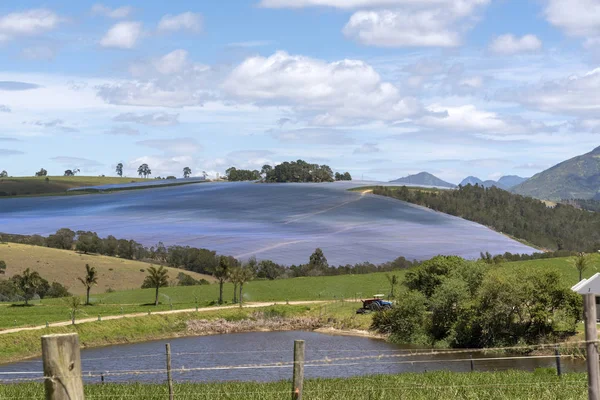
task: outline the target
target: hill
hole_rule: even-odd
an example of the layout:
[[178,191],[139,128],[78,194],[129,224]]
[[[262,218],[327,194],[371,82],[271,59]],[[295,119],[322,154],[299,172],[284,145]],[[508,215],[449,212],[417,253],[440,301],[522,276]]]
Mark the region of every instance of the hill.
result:
[[537,198],[550,200],[575,199],[591,199],[598,195],[600,187],[600,146],[592,151],[583,155],[575,157],[560,163],[536,175],[512,189],[514,193]]
[[416,185],[434,186],[438,187],[455,188],[456,185],[442,180],[431,174],[426,172],[422,172],[417,174],[408,176],[394,180],[390,181],[392,183],[402,183]]
[[472,176],[468,176],[467,178],[463,179],[460,183],[461,186],[472,185],[478,185],[482,186],[483,185],[483,181],[480,179],[476,177]]
[[0,196],[46,195],[53,194],[64,194],[69,189],[81,187],[106,185],[113,184],[125,184],[133,182],[148,182],[148,179],[134,178],[108,177],[99,177],[77,176],[68,177],[60,176],[49,176],[47,177],[16,177],[0,178]]
[[455,190],[444,190],[434,194],[427,191],[412,191],[391,187],[377,187],[373,189],[373,194],[386,196],[427,207],[434,210],[464,218],[492,228],[497,231],[522,240],[544,249],[595,252],[600,249],[600,214],[577,209],[571,206],[560,204],[550,207],[545,203],[536,199],[517,195],[495,187],[489,188],[467,185]]
[[465,186],[469,184],[482,186],[487,188],[495,186],[501,189],[508,190],[513,187],[527,180],[527,178],[523,178],[515,175],[508,175],[506,176],[502,176],[498,181],[490,180],[483,181],[478,178],[473,176],[469,176],[463,180],[460,184],[461,186]]
[[[37,271],[41,276],[50,282],[56,281],[68,287],[70,292],[76,294],[84,294],[85,290],[78,277],[83,276],[86,264],[96,267],[99,273],[99,284],[93,291],[104,293],[107,289],[120,290],[139,289],[147,274],[145,271],[151,264],[143,262],[90,254],[86,255],[71,251],[12,243],[0,244],[0,260],[4,260],[8,267],[6,273],[7,278],[20,273],[27,268]],[[210,276],[182,270],[168,268],[170,278],[174,280],[179,272],[184,272],[197,279],[206,279],[213,283],[214,279]]]
[[504,187],[509,189],[514,187],[526,181],[529,178],[524,178],[519,176],[513,175],[506,175],[508,176],[503,176],[496,182],[502,187]]

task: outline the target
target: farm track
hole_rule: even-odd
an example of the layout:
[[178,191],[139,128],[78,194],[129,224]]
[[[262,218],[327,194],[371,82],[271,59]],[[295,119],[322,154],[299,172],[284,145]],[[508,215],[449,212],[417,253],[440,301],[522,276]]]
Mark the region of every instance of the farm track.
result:
[[[288,302],[266,302],[248,303],[243,306],[243,308],[259,308],[274,305],[283,305],[287,304],[292,305],[317,304],[324,303],[329,303],[326,301],[292,301]],[[41,330],[46,328],[46,324],[30,327],[13,328],[0,331],[0,335],[28,331]],[[140,313],[135,313],[119,315],[105,316],[101,317],[103,321],[146,316],[149,313],[144,312]],[[152,312],[151,315],[160,315],[193,312],[197,312],[195,307],[190,309],[186,309],[172,310]],[[208,307],[198,308],[198,312],[205,312],[222,310],[239,308],[239,305],[233,305],[231,306]],[[47,327],[62,327],[72,325],[72,320],[59,322],[49,323]],[[98,321],[98,318],[85,318],[76,320],[76,325]]]

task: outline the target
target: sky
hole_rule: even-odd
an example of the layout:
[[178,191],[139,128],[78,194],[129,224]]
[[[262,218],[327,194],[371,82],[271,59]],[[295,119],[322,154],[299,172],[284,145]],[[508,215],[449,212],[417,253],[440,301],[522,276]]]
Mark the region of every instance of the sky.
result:
[[331,166],[334,171],[349,171],[355,179],[389,180],[425,170],[455,184],[470,174],[486,180],[506,175],[529,176],[600,145],[600,0],[231,0],[225,1],[145,0],[90,2],[82,0],[0,1],[0,168],[12,176],[30,176],[43,167],[53,176],[77,167],[85,175],[114,175],[116,163],[122,162],[126,176],[136,176],[139,164],[148,163],[154,176],[181,175],[183,167],[190,167],[194,175],[222,173],[231,166],[254,169],[298,159]]

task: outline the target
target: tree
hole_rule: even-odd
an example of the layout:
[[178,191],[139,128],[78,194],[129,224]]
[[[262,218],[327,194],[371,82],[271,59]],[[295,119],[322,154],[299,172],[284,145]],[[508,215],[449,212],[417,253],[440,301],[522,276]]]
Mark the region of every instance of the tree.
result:
[[0,260],[0,275],[5,274],[7,267],[6,261]]
[[123,165],[122,163],[118,163],[116,167],[116,172],[118,176],[122,177],[123,175]]
[[273,169],[271,165],[266,164],[262,166],[260,173],[263,177],[264,178],[268,177],[267,176]]
[[236,267],[230,270],[230,280],[233,284],[233,296],[232,303],[237,303],[237,295],[238,291],[237,291],[239,283],[239,278],[241,275],[242,268],[240,267]]
[[159,288],[168,286],[169,281],[168,271],[162,266],[157,267],[152,266],[147,269],[148,275],[145,279],[144,283],[141,287],[150,287],[155,288],[155,306],[157,306],[159,301]]
[[25,300],[25,305],[28,305],[28,301],[34,297],[42,283],[42,279],[38,272],[32,271],[28,268],[20,275],[15,275],[12,279],[22,293]]
[[47,171],[43,168],[41,168],[40,171],[36,172],[35,175],[37,177],[47,176]]
[[84,278],[78,277],[79,281],[86,287],[86,305],[90,305],[90,292],[92,286],[97,285],[98,281],[98,275],[95,267],[91,267],[87,263],[85,267],[86,269],[86,274]]
[[229,260],[224,256],[219,256],[219,263],[214,267],[213,272],[213,276],[218,280],[219,284],[219,298],[218,303],[223,305],[223,286],[229,277],[231,269],[229,264]]
[[395,298],[395,287],[399,282],[397,275],[393,274],[394,275],[386,274],[386,277],[391,286],[391,291],[390,293],[392,298]]
[[77,313],[80,312],[81,304],[81,299],[77,296],[70,296],[66,301],[67,306],[70,308],[70,313],[71,317],[72,325],[75,325],[75,318]]
[[71,250],[73,246],[74,240],[76,233],[70,229],[66,228],[60,228],[55,234],[49,235],[46,241],[48,246],[48,247],[62,249],[67,250]]
[[67,169],[66,171],[65,169],[64,176],[73,176],[75,175],[73,171],[71,169]]
[[589,263],[589,256],[582,252],[580,252],[576,257],[574,261],[574,264],[576,268],[579,273],[579,281],[583,280],[582,279],[583,274],[588,267]]
[[184,178],[189,178],[192,173],[192,171],[189,167],[185,167],[183,170],[183,174]]
[[317,248],[310,257],[309,262],[309,266],[313,269],[324,269],[328,267],[328,262],[323,252],[320,248]]
[[202,171],[202,176],[205,181],[207,177],[207,173],[206,171]]
[[147,178],[150,174],[151,176],[151,170],[148,165],[149,164],[143,163],[145,164],[140,165],[137,170],[139,176],[142,177]]
[[246,267],[241,268],[240,272],[237,278],[238,279],[239,289],[239,299],[240,305],[243,304],[243,288],[244,284],[250,281],[254,278],[254,273],[252,269],[248,266],[244,266]]
[[0,178],[3,178],[8,177],[8,174],[6,170],[2,170],[0,173]]

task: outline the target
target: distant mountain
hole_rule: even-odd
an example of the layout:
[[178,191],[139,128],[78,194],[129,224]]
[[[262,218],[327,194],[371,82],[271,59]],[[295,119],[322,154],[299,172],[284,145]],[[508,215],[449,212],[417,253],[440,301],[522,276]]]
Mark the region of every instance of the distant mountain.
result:
[[500,178],[498,181],[499,184],[509,189],[518,185],[526,181],[529,178],[524,178],[519,176],[513,175],[508,175]]
[[473,186],[477,184],[478,185],[482,186],[483,185],[483,181],[480,179],[476,177],[472,176],[468,176],[467,178],[463,179],[460,184],[462,186],[470,185],[469,184]]
[[400,183],[416,185],[434,186],[439,187],[455,188],[456,185],[442,180],[431,174],[426,172],[422,172],[417,174],[408,176],[394,180],[390,181],[392,183]]
[[516,186],[512,189],[515,193],[527,196],[548,200],[575,199],[591,199],[598,195],[600,188],[600,146],[591,152],[581,155],[560,163],[536,175],[524,182]]
[[498,181],[490,180],[483,181],[477,177],[471,176],[464,179],[461,183],[462,186],[465,186],[469,184],[473,185],[477,184],[487,188],[495,186],[501,189],[508,190],[514,186],[523,182],[527,180],[527,178],[523,178],[515,175],[510,175],[501,177]]

